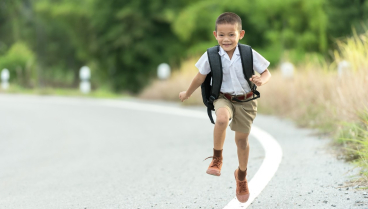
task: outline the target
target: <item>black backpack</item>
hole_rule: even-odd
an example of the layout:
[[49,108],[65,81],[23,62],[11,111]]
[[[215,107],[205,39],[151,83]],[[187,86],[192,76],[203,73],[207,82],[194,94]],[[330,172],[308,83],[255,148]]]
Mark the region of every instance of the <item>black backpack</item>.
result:
[[[221,57],[218,52],[220,48],[218,45],[207,49],[207,53],[211,71],[207,76],[204,82],[202,83],[201,88],[203,101],[207,108],[207,112],[210,119],[213,124],[215,124],[212,115],[212,111],[214,111],[214,107],[213,103],[219,96],[222,83],[223,75],[222,68]],[[241,102],[247,102],[255,99],[260,98],[260,93],[256,90],[257,86],[249,80],[254,74],[253,65],[252,50],[250,46],[242,44],[238,44],[244,76],[250,87],[253,93],[253,98]],[[212,77],[212,87],[210,84]]]

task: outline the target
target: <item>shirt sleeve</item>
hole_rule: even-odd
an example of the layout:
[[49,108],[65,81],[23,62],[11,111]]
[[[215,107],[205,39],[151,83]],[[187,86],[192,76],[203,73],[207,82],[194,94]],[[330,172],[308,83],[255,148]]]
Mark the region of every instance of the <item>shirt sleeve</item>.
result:
[[270,62],[264,58],[264,57],[254,50],[252,48],[253,62],[253,69],[259,73],[260,74],[264,72],[268,67],[270,64]]
[[201,73],[202,75],[206,75],[211,72],[211,71],[208,59],[207,52],[205,52],[198,61],[195,65],[198,69],[200,74]]

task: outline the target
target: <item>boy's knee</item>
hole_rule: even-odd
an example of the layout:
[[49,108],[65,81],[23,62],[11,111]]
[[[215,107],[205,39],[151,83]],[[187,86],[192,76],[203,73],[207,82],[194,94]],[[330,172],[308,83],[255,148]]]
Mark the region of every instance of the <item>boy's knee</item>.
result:
[[219,108],[216,112],[216,123],[219,125],[223,126],[227,126],[228,122],[229,124],[230,115],[229,111],[225,108]]
[[227,126],[229,122],[229,118],[225,116],[217,116],[216,120],[216,124],[220,125],[221,126]]

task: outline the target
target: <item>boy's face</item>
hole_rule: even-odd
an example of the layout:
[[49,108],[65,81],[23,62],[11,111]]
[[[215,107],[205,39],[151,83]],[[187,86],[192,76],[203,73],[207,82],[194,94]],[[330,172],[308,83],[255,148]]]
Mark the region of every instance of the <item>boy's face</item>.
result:
[[238,44],[239,40],[243,38],[245,33],[245,31],[243,30],[239,31],[238,26],[237,24],[218,24],[217,27],[217,31],[214,31],[213,33],[220,46],[227,52],[233,52]]

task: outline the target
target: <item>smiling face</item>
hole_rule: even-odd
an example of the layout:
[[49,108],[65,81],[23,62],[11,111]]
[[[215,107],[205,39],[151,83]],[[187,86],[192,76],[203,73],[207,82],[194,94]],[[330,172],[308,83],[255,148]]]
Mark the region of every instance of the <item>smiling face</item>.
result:
[[233,53],[235,49],[238,44],[239,40],[243,38],[246,31],[242,30],[240,32],[237,24],[218,24],[217,27],[217,31],[214,31],[213,33],[220,46],[227,52],[230,58],[231,58]]

